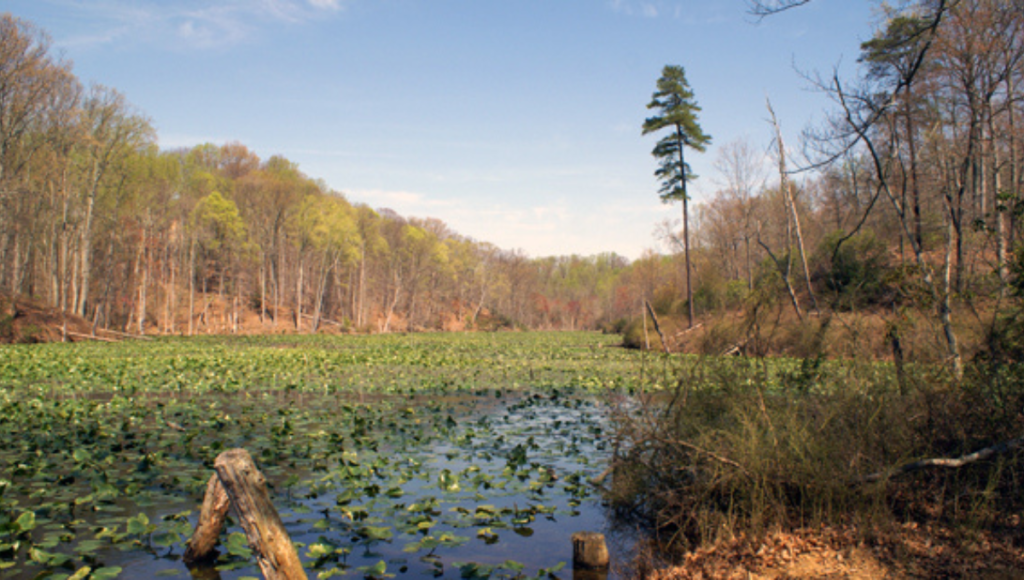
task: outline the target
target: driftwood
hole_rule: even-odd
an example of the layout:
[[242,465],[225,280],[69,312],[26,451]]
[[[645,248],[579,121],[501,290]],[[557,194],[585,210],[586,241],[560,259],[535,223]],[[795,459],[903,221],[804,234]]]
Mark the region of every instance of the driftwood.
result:
[[1024,447],[1024,437],[1003,442],[957,458],[935,458],[919,460],[902,466],[891,471],[880,472],[860,477],[855,481],[859,483],[870,483],[883,479],[890,478],[912,472],[930,468],[958,468],[1000,454],[1019,449]]
[[185,556],[187,562],[198,562],[211,557],[218,537],[222,529],[228,506],[233,506],[251,548],[265,579],[270,580],[306,580],[307,576],[296,551],[267,492],[264,477],[256,467],[249,453],[243,449],[233,449],[222,453],[215,460],[214,466],[216,473],[208,483],[201,515]]

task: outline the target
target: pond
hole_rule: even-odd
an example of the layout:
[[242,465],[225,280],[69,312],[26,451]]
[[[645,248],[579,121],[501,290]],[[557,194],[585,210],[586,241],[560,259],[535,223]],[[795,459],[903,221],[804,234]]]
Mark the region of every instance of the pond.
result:
[[[23,368],[15,386],[4,389],[2,428],[11,441],[0,452],[0,509],[0,564],[4,578],[70,578],[88,566],[94,578],[260,578],[238,526],[228,526],[215,567],[188,570],[180,560],[217,453],[232,447],[248,448],[267,477],[274,501],[311,578],[464,577],[571,576],[571,534],[577,531],[603,531],[616,560],[623,564],[632,550],[633,532],[617,529],[591,480],[603,472],[613,451],[608,396],[630,382],[632,371],[620,352],[593,350],[603,340],[575,333],[561,356],[548,343],[541,358],[530,349],[475,352],[462,342],[459,357],[444,347],[406,359],[376,352],[379,343],[329,343],[329,350],[366,348],[375,352],[362,360],[365,373],[302,370],[282,388],[280,375],[231,378],[256,388],[206,389],[131,388],[124,369],[107,368],[87,356],[77,364],[117,379],[119,388],[66,389],[66,376],[48,372],[46,380],[28,382]],[[173,349],[175,365],[218,385],[203,365]],[[437,365],[439,355],[456,362],[470,354],[477,363]],[[589,344],[591,364],[581,363],[578,343]],[[306,344],[306,355],[320,356]]]

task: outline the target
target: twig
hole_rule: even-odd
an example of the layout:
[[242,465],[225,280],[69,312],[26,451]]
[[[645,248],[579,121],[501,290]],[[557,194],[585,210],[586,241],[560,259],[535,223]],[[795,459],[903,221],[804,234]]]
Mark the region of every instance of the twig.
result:
[[750,472],[738,462],[682,440],[663,441],[663,442],[681,446],[704,455],[720,463],[734,467],[746,475],[750,476]]

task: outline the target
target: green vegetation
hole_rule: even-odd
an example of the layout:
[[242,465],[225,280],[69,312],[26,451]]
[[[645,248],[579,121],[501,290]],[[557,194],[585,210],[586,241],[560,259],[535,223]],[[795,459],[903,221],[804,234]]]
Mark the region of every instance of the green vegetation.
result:
[[[627,391],[638,383],[639,353],[613,348],[616,337],[581,333],[481,333],[362,337],[270,337],[174,339],[112,344],[83,343],[3,347],[0,363],[0,564],[4,578],[113,578],[121,568],[126,577],[186,574],[179,560],[198,514],[197,508],[216,455],[231,447],[247,447],[267,475],[286,524],[313,576],[326,578],[342,574],[379,578],[405,570],[433,573],[461,570],[472,577],[542,575],[560,566],[570,551],[569,534],[557,522],[600,509],[589,481],[603,470],[611,451],[607,409],[597,393]],[[224,535],[218,569],[253,573],[253,562],[238,527],[232,525]]]
[[[1016,522],[1023,508],[1021,470],[1019,411],[1024,405],[1024,371],[1018,363],[980,361],[968,366],[961,381],[940,365],[895,365],[860,361],[830,361],[817,357],[797,359],[704,358],[679,359],[675,367],[676,387],[638,401],[639,410],[616,418],[622,453],[614,463],[612,499],[622,513],[632,514],[649,523],[670,550],[680,551],[736,538],[758,538],[764,533],[822,526],[853,526],[865,540],[907,524],[944,526],[966,542],[979,531],[1015,538],[1019,528]],[[916,462],[932,458],[956,460],[933,466]],[[997,450],[992,456],[971,459],[971,454],[986,449]]]

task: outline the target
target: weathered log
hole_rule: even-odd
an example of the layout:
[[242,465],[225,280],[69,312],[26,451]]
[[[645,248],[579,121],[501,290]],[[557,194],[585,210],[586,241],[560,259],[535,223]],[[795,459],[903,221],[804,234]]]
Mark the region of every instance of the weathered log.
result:
[[266,580],[306,580],[307,576],[292,543],[276,510],[270,500],[265,484],[265,479],[256,467],[249,453],[243,449],[233,449],[222,453],[216,458],[214,467],[237,515],[262,572]]
[[208,482],[198,523],[182,559],[186,564],[190,564],[212,560],[216,555],[215,550],[230,504],[230,500],[217,474],[213,474]]
[[591,570],[605,570],[609,567],[610,559],[604,535],[596,532],[576,532],[571,537],[573,548],[573,563],[574,569]]

